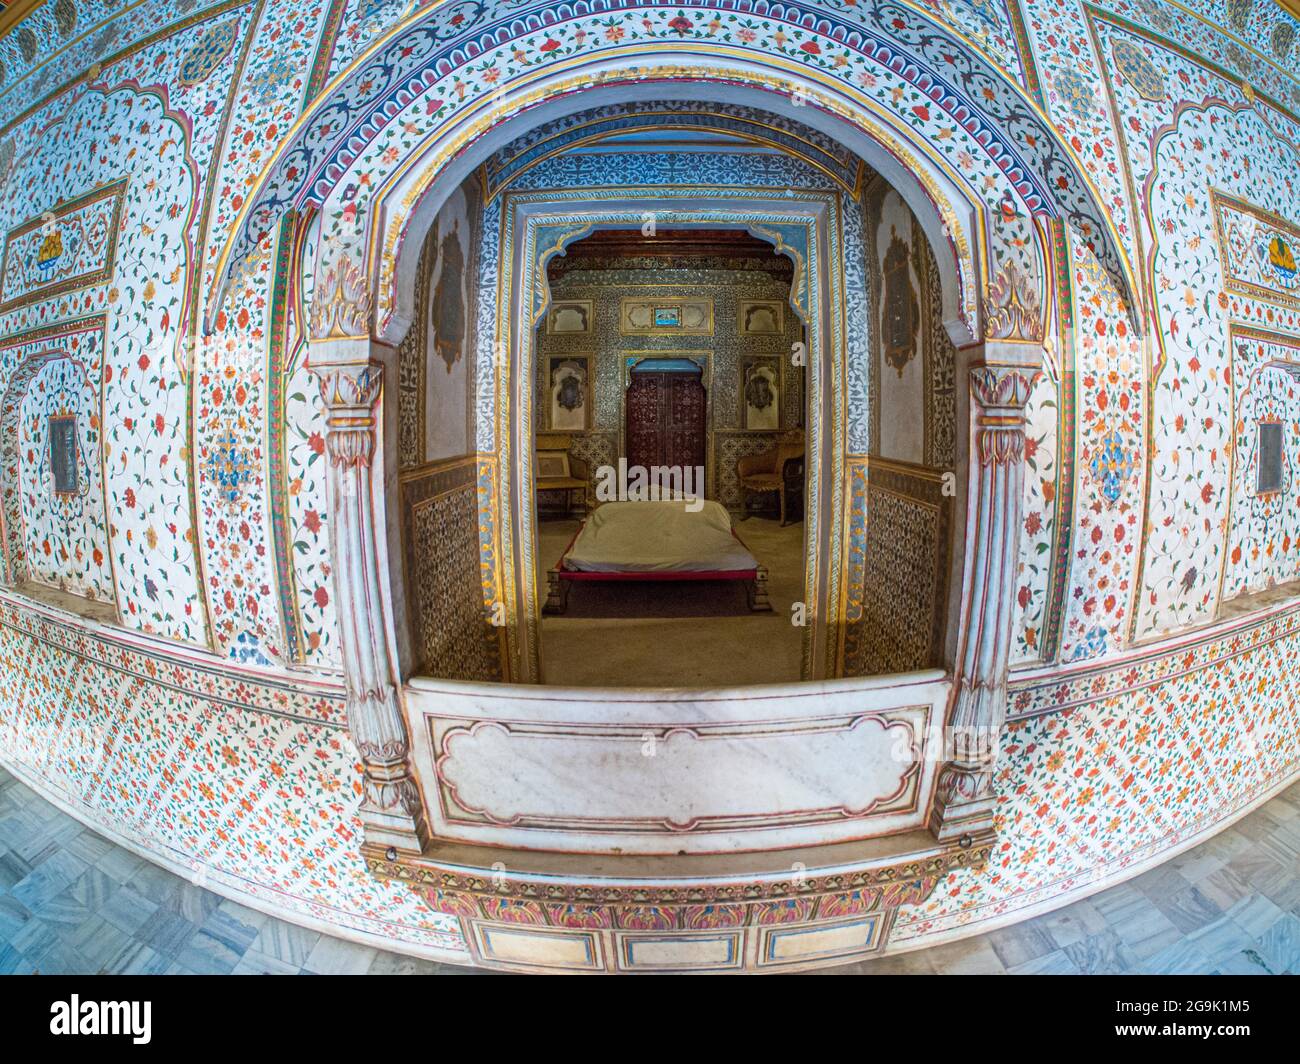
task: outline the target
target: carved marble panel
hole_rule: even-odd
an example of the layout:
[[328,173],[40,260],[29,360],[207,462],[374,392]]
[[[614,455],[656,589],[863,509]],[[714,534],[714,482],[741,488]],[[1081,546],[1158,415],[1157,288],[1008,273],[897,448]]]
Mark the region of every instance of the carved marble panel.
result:
[[749,849],[852,840],[918,827],[925,822],[932,766],[926,756],[940,723],[949,685],[939,673],[926,673],[911,684],[884,690],[867,680],[790,686],[780,699],[735,695],[647,698],[642,694],[589,696],[548,687],[545,699],[514,699],[488,689],[446,689],[433,680],[415,679],[408,690],[421,778],[438,837],[463,841],[580,852],[675,853]]

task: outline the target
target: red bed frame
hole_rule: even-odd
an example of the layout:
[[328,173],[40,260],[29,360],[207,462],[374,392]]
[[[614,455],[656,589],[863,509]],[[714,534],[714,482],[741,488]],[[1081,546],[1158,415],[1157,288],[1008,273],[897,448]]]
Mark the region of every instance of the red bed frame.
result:
[[[764,565],[742,570],[708,570],[593,572],[566,568],[566,559],[586,523],[585,519],[569,542],[556,566],[548,571],[548,596],[542,612],[551,616],[566,612],[569,589],[576,582],[636,581],[641,582],[720,581],[745,581],[749,610],[757,612],[768,612],[772,610],[767,591],[768,572]],[[732,528],[731,535],[747,550],[747,546]]]

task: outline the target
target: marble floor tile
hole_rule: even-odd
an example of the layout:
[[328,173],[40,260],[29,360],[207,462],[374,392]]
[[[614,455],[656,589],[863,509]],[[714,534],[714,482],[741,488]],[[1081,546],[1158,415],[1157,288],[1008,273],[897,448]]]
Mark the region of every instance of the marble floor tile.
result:
[[1130,913],[1126,918],[1111,924],[1111,928],[1128,947],[1134,956],[1142,960],[1158,953],[1183,939],[1183,935],[1173,923],[1154,905],[1149,905],[1144,911]]
[[0,976],[22,974],[30,974],[34,969],[23,953],[11,945],[0,945]]
[[994,931],[986,937],[1004,967],[1011,969],[1022,965],[1053,952],[1059,948],[1046,926],[1035,920],[1031,920]]
[[150,947],[131,938],[125,942],[122,948],[104,967],[104,974],[125,975],[150,975],[163,974],[173,962]]
[[151,946],[159,953],[174,959],[198,930],[195,925],[178,914],[166,909],[158,908],[152,915],[148,917],[136,932],[134,937],[139,941]]
[[229,974],[242,958],[246,949],[235,949],[226,941],[211,934],[205,930],[199,928],[187,941],[183,947],[175,955],[177,961],[188,969],[198,974],[211,975]]
[[299,968],[304,966],[321,937],[321,933],[282,921],[276,920],[263,926],[252,944],[253,949],[265,955]]
[[1226,916],[1242,929],[1247,936],[1257,939],[1282,918],[1286,911],[1263,895],[1254,894],[1243,898],[1226,911]]
[[1026,963],[1007,970],[1008,975],[1076,975],[1081,974],[1065,950],[1055,950]]
[[218,909],[221,900],[220,896],[195,884],[183,880],[179,880],[174,892],[167,900],[159,902],[163,906],[171,909],[197,925],[202,925]]
[[140,866],[126,884],[142,896],[172,911],[179,911],[177,898],[185,881],[163,869],[146,863]]
[[67,888],[60,894],[37,905],[31,907],[33,914],[52,924],[69,927],[79,926],[92,914],[92,910],[72,895],[71,888]]
[[[232,975],[294,975],[300,970],[297,966],[250,949],[241,959],[232,971]],[[393,957],[403,960],[412,959],[398,955],[383,953],[380,957]],[[375,972],[372,964],[371,974],[381,974]],[[406,974],[396,972],[382,974]]]
[[1256,946],[1255,938],[1229,916],[1225,915],[1188,935],[1188,940],[1209,958],[1212,963],[1218,966],[1224,961]]
[[1295,875],[1294,867],[1288,867],[1258,847],[1254,847],[1250,851],[1240,854],[1228,863],[1228,868],[1256,890],[1266,893],[1271,890],[1276,890]]
[[1152,908],[1150,900],[1138,891],[1130,881],[1093,895],[1088,900],[1112,928],[1133,918],[1145,914]]
[[0,855],[0,891],[6,892],[32,872],[32,866],[15,853],[7,850]]
[[1223,916],[1223,910],[1197,888],[1189,886],[1177,893],[1164,897],[1153,899],[1154,904],[1170,921],[1179,930],[1186,934],[1192,933]]
[[254,927],[259,930],[274,919],[269,914],[252,909],[230,899],[223,899],[217,909],[243,924]]
[[30,911],[11,895],[0,893],[0,944],[10,941],[22,925],[32,918]]
[[337,974],[365,974],[374,960],[377,950],[337,939],[321,936],[303,967],[318,974],[326,975]]
[[1270,976],[1280,974],[1272,970],[1255,949],[1249,949],[1220,960],[1217,964],[1217,971],[1224,975]]
[[1077,973],[1088,975],[1101,974],[1132,974],[1137,973],[1140,961],[1129,946],[1111,929],[1087,937],[1078,942],[1063,948],[1064,955]]
[[1222,910],[1226,911],[1243,899],[1255,896],[1259,893],[1229,868],[1224,866],[1209,874],[1197,883],[1197,889]]
[[94,863],[96,867],[106,872],[120,883],[126,883],[146,864],[144,860],[133,853],[120,847],[115,847]]
[[83,829],[80,833],[66,841],[63,845],[69,852],[92,865],[114,849],[113,843],[89,829]]
[[1274,971],[1293,975],[1300,974],[1300,919],[1293,914],[1287,913],[1259,937],[1259,952],[1264,959],[1269,962]]
[[1212,971],[1213,967],[1208,957],[1186,939],[1181,939],[1157,953],[1139,962],[1139,969],[1143,974],[1160,975],[1188,975],[1205,974]]
[[1178,868],[1167,863],[1158,866],[1132,879],[1129,884],[1134,889],[1150,900],[1155,901],[1178,894],[1192,886],[1191,882],[1181,874]]
[[92,866],[68,888],[71,897],[92,911],[97,911],[102,908],[112,894],[120,888],[120,884],[105,871]]
[[10,889],[9,893],[30,910],[34,910],[64,892],[84,871],[87,866],[77,858],[69,854],[56,853],[40,864],[36,865],[26,877]]
[[246,924],[220,907],[210,913],[207,919],[201,926],[201,931],[222,943],[241,957],[252,945],[259,933],[259,928],[250,924]]
[[113,893],[101,907],[100,912],[108,922],[129,934],[134,934],[158,909],[157,903],[145,898],[127,885]]
[[1108,929],[1107,919],[1091,903],[1089,899],[1068,906],[1037,918],[1059,946],[1063,948]]
[[78,927],[67,931],[63,936],[65,941],[87,960],[93,973],[108,971],[108,966],[129,945],[133,943],[132,937],[99,916],[91,916]]

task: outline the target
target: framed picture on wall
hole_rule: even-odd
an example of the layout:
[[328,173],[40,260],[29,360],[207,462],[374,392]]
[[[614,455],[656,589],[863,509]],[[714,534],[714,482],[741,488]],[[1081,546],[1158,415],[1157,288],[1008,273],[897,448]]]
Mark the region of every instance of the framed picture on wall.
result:
[[54,483],[54,493],[58,495],[76,495],[79,490],[77,420],[76,415],[52,415],[48,418],[50,461]]
[[547,364],[546,386],[547,428],[553,431],[585,431],[590,428],[592,412],[591,393],[591,356],[587,355],[551,356]]
[[742,335],[774,335],[784,333],[784,308],[780,301],[741,301],[738,306],[738,332]]
[[593,329],[593,300],[577,300],[553,303],[547,314],[547,334],[590,334]]
[[569,457],[567,451],[553,451],[547,450],[536,452],[536,477],[541,480],[567,479],[570,475]]
[[677,335],[712,335],[714,328],[712,298],[678,298],[665,296],[657,298],[623,297],[620,303],[620,334],[625,335],[662,336]]
[[779,358],[763,356],[744,356],[741,361],[740,424],[745,431],[779,430],[781,422],[781,362]]

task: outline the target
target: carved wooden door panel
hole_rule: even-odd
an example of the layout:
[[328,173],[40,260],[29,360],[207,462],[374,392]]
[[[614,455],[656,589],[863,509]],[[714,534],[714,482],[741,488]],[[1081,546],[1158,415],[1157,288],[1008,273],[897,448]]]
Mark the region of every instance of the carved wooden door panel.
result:
[[634,374],[626,395],[626,435],[627,459],[629,466],[641,465],[646,468],[661,464],[662,414],[662,392],[664,387],[663,374],[642,374]]
[[663,464],[679,468],[704,466],[706,451],[706,399],[705,390],[699,377],[676,374],[666,383],[668,392],[665,457]]
[[626,395],[626,435],[628,464],[649,468],[655,466],[704,466],[707,444],[706,391],[699,376],[691,374],[642,372],[634,374]]

